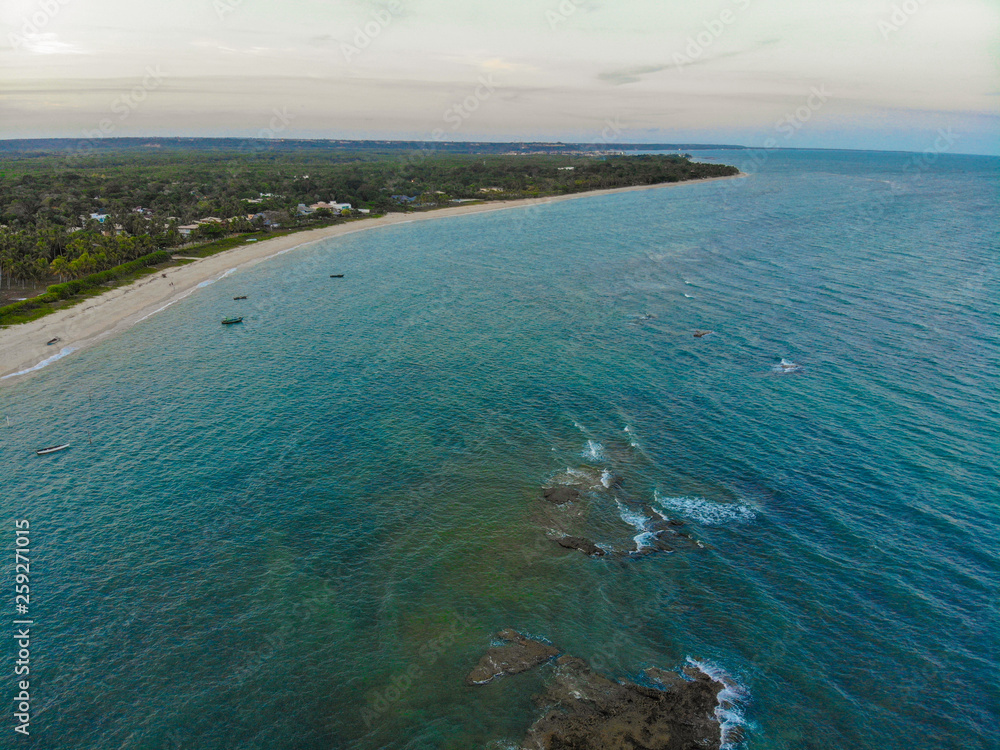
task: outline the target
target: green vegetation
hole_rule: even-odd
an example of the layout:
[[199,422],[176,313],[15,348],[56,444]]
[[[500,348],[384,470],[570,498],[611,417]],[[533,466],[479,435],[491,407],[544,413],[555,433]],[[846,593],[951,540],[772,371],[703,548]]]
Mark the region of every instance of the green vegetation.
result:
[[[375,213],[427,210],[461,201],[526,198],[737,174],[735,167],[695,163],[680,155],[486,154],[442,154],[429,149],[368,151],[307,149],[279,151],[132,150],[103,149],[95,154],[44,152],[4,153],[0,159],[0,290],[39,284],[82,281],[72,294],[81,294],[131,275],[151,257],[162,258],[178,247],[182,254],[203,257],[243,243],[248,235],[259,237],[357,219],[359,210]],[[47,304],[66,300],[58,283],[32,302]],[[351,204],[351,211],[335,207],[303,211],[301,207],[322,202]],[[41,308],[31,305],[3,312],[3,321]]]
[[87,294],[103,292],[116,282],[129,281],[149,270],[151,267],[171,262],[172,256],[168,251],[158,251],[124,264],[74,280],[49,286],[44,294],[10,304],[0,308],[0,325],[8,325],[33,320],[57,308],[57,304]]

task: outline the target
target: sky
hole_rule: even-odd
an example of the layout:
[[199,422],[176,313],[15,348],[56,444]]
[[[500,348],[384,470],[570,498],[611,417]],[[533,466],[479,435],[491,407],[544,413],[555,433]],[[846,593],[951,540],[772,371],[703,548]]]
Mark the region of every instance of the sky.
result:
[[993,0],[432,0],[4,0],[0,7],[0,138],[56,137],[189,136],[443,140],[732,143],[754,147],[844,148],[1000,154],[1000,2]]

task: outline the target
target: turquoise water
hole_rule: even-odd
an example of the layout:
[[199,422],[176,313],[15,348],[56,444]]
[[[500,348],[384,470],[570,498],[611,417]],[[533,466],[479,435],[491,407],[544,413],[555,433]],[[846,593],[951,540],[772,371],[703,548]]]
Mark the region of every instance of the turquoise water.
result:
[[[12,549],[14,517],[30,519],[32,540],[32,735],[26,740],[4,729],[0,746],[42,748],[498,748],[517,741],[539,712],[532,702],[547,668],[475,689],[462,680],[500,627],[544,636],[617,678],[694,659],[730,674],[746,691],[727,721],[743,724],[748,748],[994,748],[998,718],[998,402],[998,159],[943,156],[926,165],[907,155],[824,152],[703,153],[754,173],[745,180],[619,194],[379,229],[309,246],[224,278],[112,340],[64,359],[0,393],[1,502]],[[545,539],[549,530],[577,531],[612,549],[628,549],[639,530],[627,522],[648,506],[681,520],[704,547],[627,559],[590,559]],[[571,510],[545,506],[540,488],[564,479],[568,468],[593,479],[606,469],[624,478],[621,490],[595,485]],[[68,440],[72,449],[40,459],[34,449]],[[221,329],[219,318],[245,314],[244,325]],[[782,357],[802,368],[781,373]]]

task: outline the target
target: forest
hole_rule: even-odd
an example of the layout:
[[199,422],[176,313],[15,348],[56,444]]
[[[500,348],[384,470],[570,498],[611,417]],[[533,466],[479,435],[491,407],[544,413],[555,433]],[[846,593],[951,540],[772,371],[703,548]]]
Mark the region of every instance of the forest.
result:
[[[0,287],[67,281],[109,269],[155,252],[280,224],[285,229],[347,219],[325,209],[303,216],[297,207],[323,201],[345,203],[376,215],[392,211],[428,210],[461,201],[527,198],[737,174],[733,166],[693,162],[683,155],[490,154],[445,154],[425,146],[405,151],[322,149],[253,150],[105,149],[95,153],[75,151],[0,152]],[[179,229],[208,216],[222,220],[201,225],[185,237]]]

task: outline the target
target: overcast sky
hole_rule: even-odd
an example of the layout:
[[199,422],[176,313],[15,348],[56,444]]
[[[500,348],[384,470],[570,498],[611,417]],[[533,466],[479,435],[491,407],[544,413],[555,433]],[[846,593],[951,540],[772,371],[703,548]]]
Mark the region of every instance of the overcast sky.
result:
[[0,137],[176,135],[480,140],[650,141],[725,142],[751,146],[830,147],[925,150],[948,134],[955,152],[1000,154],[1000,1],[988,0],[361,0],[2,0],[0,52]]

